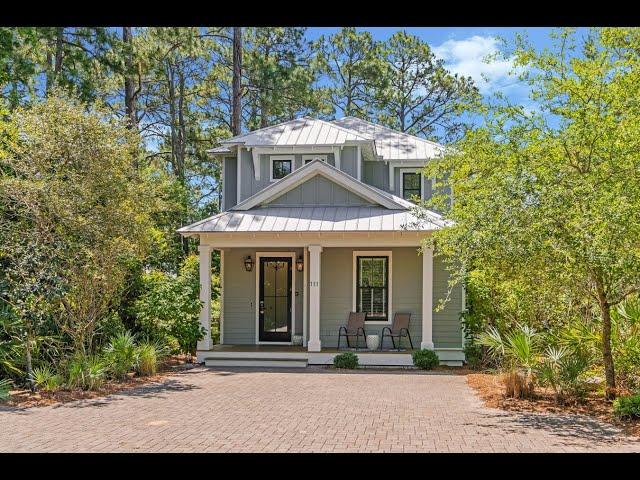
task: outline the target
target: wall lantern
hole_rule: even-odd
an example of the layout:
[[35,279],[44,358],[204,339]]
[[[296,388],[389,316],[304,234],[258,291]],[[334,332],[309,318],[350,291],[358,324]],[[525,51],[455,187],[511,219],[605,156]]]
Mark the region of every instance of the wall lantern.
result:
[[296,268],[298,272],[302,272],[304,267],[304,262],[302,256],[299,256],[297,260],[296,261]]
[[247,272],[251,272],[253,268],[254,262],[250,255],[245,258],[244,263],[245,269]]

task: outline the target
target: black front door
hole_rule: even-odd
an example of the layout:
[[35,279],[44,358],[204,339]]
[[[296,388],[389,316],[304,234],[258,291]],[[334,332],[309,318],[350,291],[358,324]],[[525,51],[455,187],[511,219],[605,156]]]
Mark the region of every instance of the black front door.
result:
[[259,341],[291,342],[292,276],[292,261],[290,257],[260,257],[259,303]]

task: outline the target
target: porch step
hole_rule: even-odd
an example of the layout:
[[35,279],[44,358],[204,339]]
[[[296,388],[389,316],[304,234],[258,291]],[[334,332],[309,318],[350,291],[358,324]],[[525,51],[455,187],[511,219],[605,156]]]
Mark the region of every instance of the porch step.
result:
[[204,360],[205,366],[210,367],[254,367],[277,368],[303,368],[307,367],[307,355],[281,357],[267,356],[262,355],[258,356],[240,356],[218,355],[209,355]]

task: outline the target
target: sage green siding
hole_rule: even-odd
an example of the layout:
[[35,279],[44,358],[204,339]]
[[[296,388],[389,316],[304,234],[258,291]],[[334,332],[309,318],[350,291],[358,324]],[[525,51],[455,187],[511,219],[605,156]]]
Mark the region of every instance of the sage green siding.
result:
[[[340,326],[345,324],[348,314],[352,309],[353,281],[353,250],[367,250],[367,248],[325,248],[321,254],[321,286],[320,331],[322,346],[330,348],[337,346],[338,330]],[[422,336],[422,258],[418,253],[416,248],[404,247],[387,249],[392,251],[392,274],[391,291],[393,312],[411,312],[410,333],[415,347],[419,347]],[[443,310],[433,313],[433,339],[436,348],[461,348],[462,336],[459,317],[462,297],[461,287],[457,286],[451,294],[450,299]],[[438,258],[434,258],[433,303],[435,307],[441,298],[445,298],[447,293],[447,273],[442,263]],[[380,334],[384,325],[366,323],[366,334]]]
[[230,208],[236,204],[237,196],[237,157],[226,157],[224,160],[225,163],[224,168],[224,177],[223,181],[224,193],[224,206],[225,210]]
[[385,162],[377,161],[363,161],[362,180],[365,183],[385,191],[389,192],[389,171],[388,166]]
[[[258,272],[256,249],[231,249],[224,252],[224,311],[223,315],[224,343],[229,344],[255,344],[256,336],[256,276]],[[295,326],[293,330],[296,334],[302,334],[303,328],[302,323],[303,273],[295,271],[295,291]],[[244,260],[249,254],[256,263],[251,272],[247,272],[244,267]],[[276,249],[262,248],[257,251],[295,251],[297,257],[302,254],[302,249],[286,248]],[[291,268],[295,270],[295,262]]]
[[326,205],[337,206],[348,206],[371,205],[372,203],[328,179],[320,175],[317,175],[269,203],[270,205],[279,206],[286,206],[315,205],[322,206]]
[[357,147],[353,146],[348,146],[343,148],[340,156],[341,162],[341,170],[355,178],[357,178]]

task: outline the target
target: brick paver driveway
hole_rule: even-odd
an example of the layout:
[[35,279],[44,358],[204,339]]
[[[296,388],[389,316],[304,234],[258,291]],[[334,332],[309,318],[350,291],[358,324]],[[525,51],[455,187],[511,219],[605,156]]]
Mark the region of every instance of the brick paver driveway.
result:
[[0,451],[81,451],[100,452],[123,451],[253,452],[346,451],[466,452],[581,451],[640,451],[640,440],[624,435],[614,427],[583,416],[563,415],[516,414],[485,408],[468,387],[464,376],[395,371],[370,371],[342,373],[320,368],[290,371],[233,369],[219,370],[198,368],[169,377],[163,382],[100,399],[79,401],[56,406],[24,409],[0,407]]

